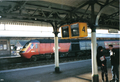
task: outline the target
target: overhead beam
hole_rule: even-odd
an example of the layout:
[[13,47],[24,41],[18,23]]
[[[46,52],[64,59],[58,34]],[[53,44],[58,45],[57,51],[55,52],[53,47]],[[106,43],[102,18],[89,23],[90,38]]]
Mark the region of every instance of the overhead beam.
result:
[[112,18],[119,15],[119,11],[118,11],[114,13],[108,16],[108,17]]
[[10,19],[6,18],[2,18],[0,21],[1,22],[9,22],[7,23],[12,22],[18,23],[16,22],[24,23],[22,22],[29,23],[33,24],[31,23],[40,24],[40,21],[28,20],[16,19],[8,18]]
[[25,5],[32,6],[33,6],[34,9],[35,6],[40,8],[45,11],[49,11],[62,12],[67,12],[65,13],[70,12],[70,10],[62,9],[57,8],[57,9],[53,7],[49,8],[48,6],[38,5],[36,5],[28,3]]
[[109,0],[106,0],[105,4],[106,6],[109,2]]
[[26,18],[30,19],[31,18],[36,19],[34,18],[39,19],[46,20],[57,21],[61,21],[61,19],[55,18],[49,18],[38,16],[31,16],[25,15],[13,14],[6,14],[0,13],[0,16],[7,16],[8,19],[13,17],[20,18],[18,19],[22,18]]
[[79,9],[85,6],[90,2],[88,1],[86,2],[82,5],[80,5],[75,9],[70,12],[75,12]]
[[83,18],[90,6],[89,4],[88,6],[84,13],[81,17],[82,18]]
[[20,11],[23,7],[24,9],[25,4],[26,6],[27,1],[26,0],[20,8]]
[[33,12],[32,16],[34,16],[34,14],[40,9],[38,8]]
[[100,22],[98,22],[101,15],[101,14],[104,10],[105,9],[112,3],[118,0],[114,0],[108,3],[108,4],[103,7],[102,8],[96,17],[96,20],[95,25],[98,26],[98,23]]
[[12,7],[6,12],[9,13],[14,9],[15,5],[13,6],[12,4]]
[[119,25],[117,26],[113,25],[115,26],[109,25],[98,24],[100,25],[96,27],[98,28],[105,29],[111,29],[109,28],[114,29],[118,29],[119,31]]

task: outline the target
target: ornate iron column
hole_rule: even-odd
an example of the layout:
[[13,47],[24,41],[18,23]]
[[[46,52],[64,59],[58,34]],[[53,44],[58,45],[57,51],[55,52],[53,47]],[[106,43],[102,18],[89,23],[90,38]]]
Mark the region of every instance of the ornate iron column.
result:
[[54,32],[53,32],[55,36],[54,38],[54,42],[55,52],[55,56],[54,54],[55,58],[55,72],[58,73],[60,72],[59,63],[59,55],[58,42],[58,38],[59,28],[57,26],[57,22],[55,22],[53,23],[55,24],[51,23],[53,27]]

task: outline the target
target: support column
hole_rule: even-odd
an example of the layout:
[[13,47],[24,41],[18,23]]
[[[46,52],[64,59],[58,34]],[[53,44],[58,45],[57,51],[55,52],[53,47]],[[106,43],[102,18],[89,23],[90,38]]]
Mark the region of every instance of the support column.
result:
[[58,38],[59,28],[57,26],[57,21],[53,22],[50,22],[50,23],[53,27],[54,32],[53,30],[53,32],[55,36],[54,39],[54,45],[55,49],[54,52],[55,50],[54,54],[55,58],[54,56],[55,60],[55,72],[58,73],[60,72],[59,65],[59,56],[58,43]]
[[96,40],[96,27],[94,26],[95,24],[95,19],[94,8],[94,4],[95,4],[94,0],[91,0],[91,4],[90,2],[91,6],[91,25],[90,25],[92,30],[91,35],[91,48],[92,56],[91,54],[92,66],[92,82],[99,82],[98,70],[97,65],[96,57],[97,53],[97,47],[96,43],[97,45]]
[[7,46],[9,54],[11,55],[11,50],[10,39],[7,39],[7,44],[8,48]]
[[58,32],[57,34],[55,33],[54,41],[55,51],[55,72],[58,73],[60,72],[59,65],[59,56],[58,43]]
[[96,53],[97,49],[97,47],[96,43],[97,45],[96,40],[96,29],[94,28],[92,28],[91,38],[91,42],[92,56],[91,55],[92,63],[92,82],[99,82],[98,70],[97,65],[96,57],[97,51]]

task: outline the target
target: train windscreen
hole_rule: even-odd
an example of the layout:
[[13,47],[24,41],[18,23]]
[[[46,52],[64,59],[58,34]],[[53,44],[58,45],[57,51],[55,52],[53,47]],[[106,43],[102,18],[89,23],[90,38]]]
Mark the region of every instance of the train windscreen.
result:
[[24,46],[23,48],[26,48],[28,46],[29,42],[27,42]]

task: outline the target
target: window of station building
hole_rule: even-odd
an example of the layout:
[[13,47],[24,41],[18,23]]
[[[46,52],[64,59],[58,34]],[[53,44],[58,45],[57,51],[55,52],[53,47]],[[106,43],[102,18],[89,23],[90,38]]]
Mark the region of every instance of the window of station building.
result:
[[4,44],[3,46],[4,50],[7,50],[7,44]]
[[7,41],[0,41],[0,50],[7,50]]
[[71,35],[74,36],[79,36],[79,24],[72,24],[71,27]]
[[67,26],[63,27],[62,28],[62,37],[69,37],[69,27]]
[[3,50],[3,46],[4,45],[0,44],[0,50]]

